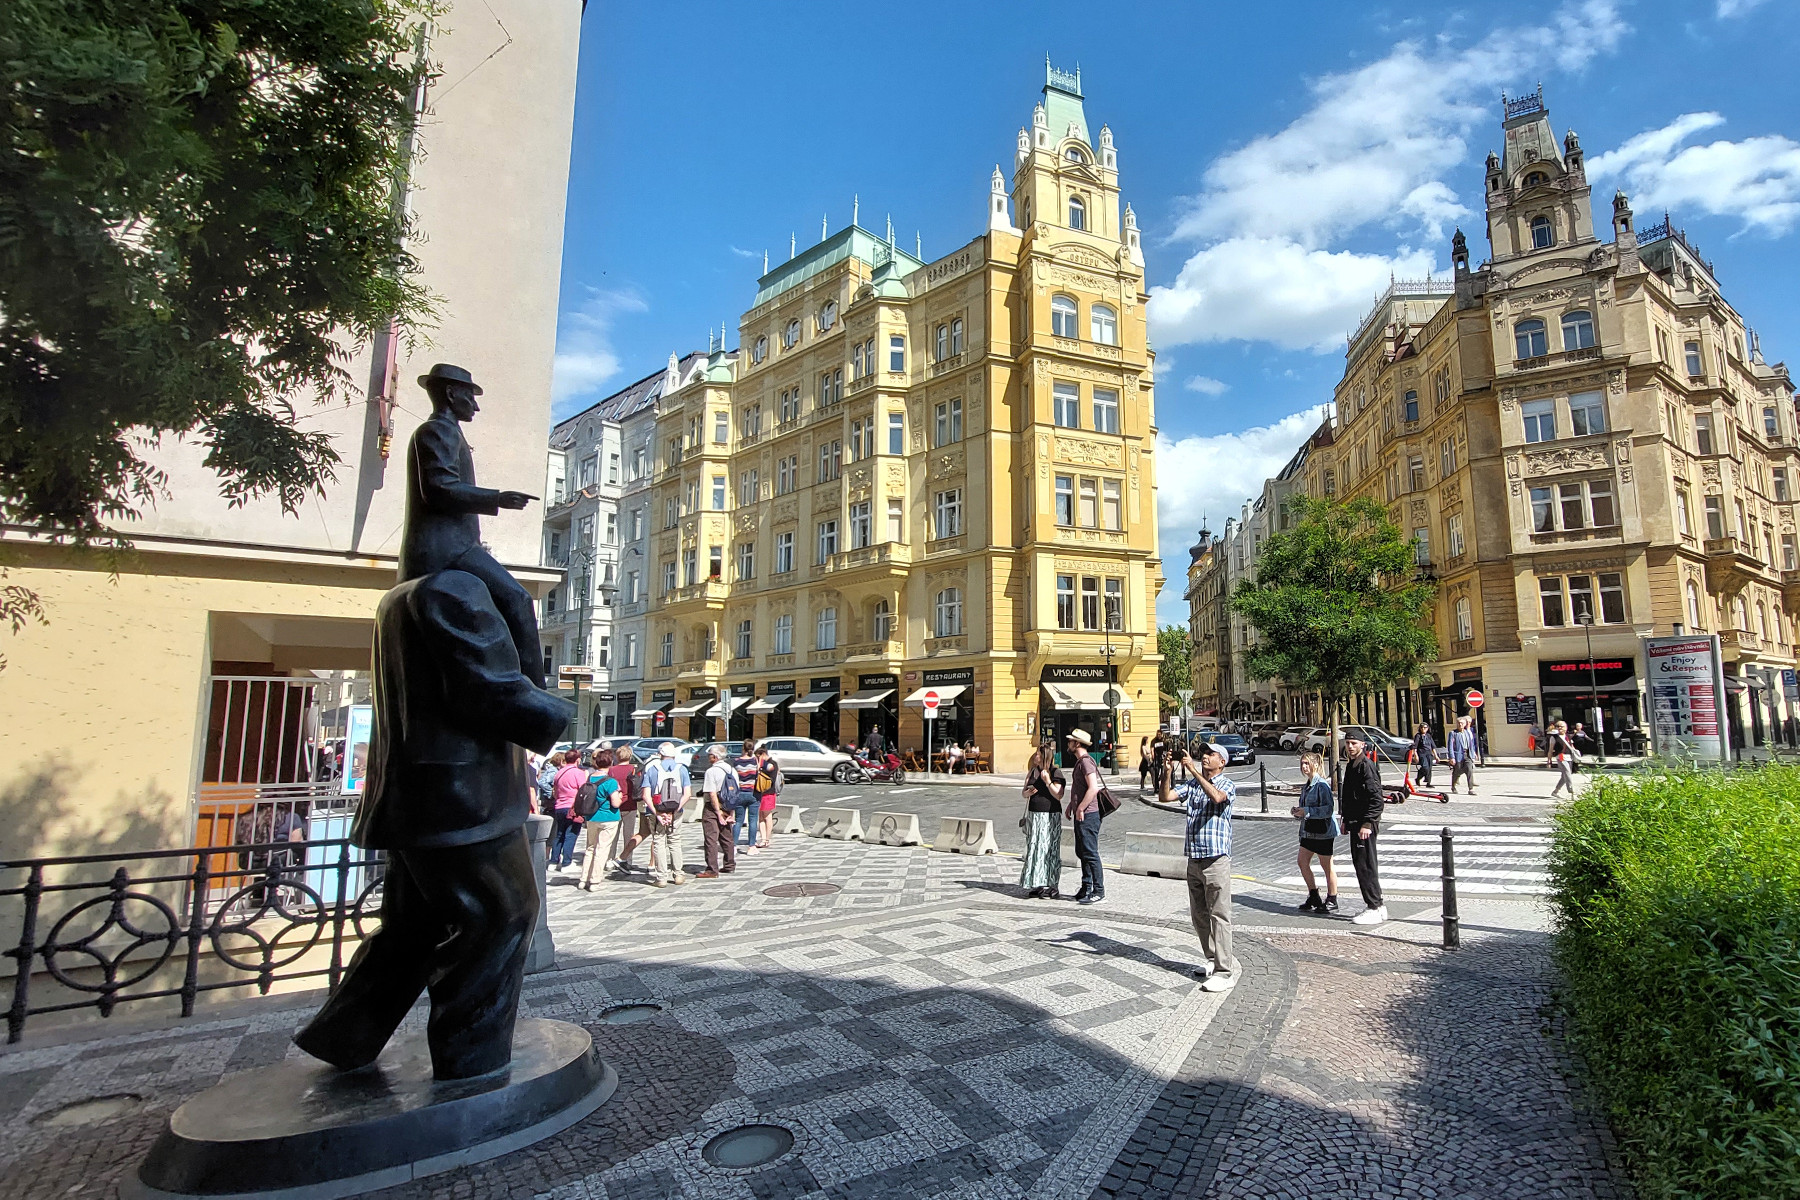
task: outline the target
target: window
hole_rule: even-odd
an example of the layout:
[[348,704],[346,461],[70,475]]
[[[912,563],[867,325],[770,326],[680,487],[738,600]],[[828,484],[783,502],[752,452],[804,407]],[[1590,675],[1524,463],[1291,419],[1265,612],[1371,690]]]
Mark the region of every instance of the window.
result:
[[635,480],[641,478],[648,473],[648,449],[644,447],[636,447],[633,452],[630,477]]
[[1410,457],[1408,461],[1408,491],[1422,491],[1426,485],[1424,462],[1423,457],[1415,455]]
[[1054,336],[1073,339],[1078,337],[1077,326],[1078,308],[1076,302],[1068,296],[1056,295],[1051,300],[1052,331]]
[[838,528],[836,519],[818,523],[817,529],[817,561],[821,564],[838,551]]
[[1446,536],[1447,554],[1453,559],[1463,554],[1465,547],[1463,524],[1460,514],[1454,514],[1446,518]]
[[1536,318],[1518,322],[1515,327],[1515,336],[1516,358],[1523,360],[1543,356],[1548,353],[1546,325],[1543,321]]
[[1779,502],[1788,502],[1791,498],[1790,494],[1787,469],[1783,467],[1777,467],[1772,470],[1774,499]]
[[591,546],[594,541],[594,516],[587,516],[580,519],[577,525],[576,536],[576,541],[579,546]]
[[1577,483],[1558,484],[1558,490],[1561,512],[1561,527],[1566,530],[1573,530],[1583,528],[1585,524],[1585,513],[1582,501],[1582,485]]
[[659,651],[659,665],[665,667],[673,666],[674,660],[674,633],[664,633],[661,637]]
[[1675,492],[1676,508],[1675,512],[1679,534],[1684,537],[1692,537],[1692,525],[1689,495],[1685,489],[1677,488]]
[[1447,478],[1455,473],[1458,468],[1458,460],[1456,442],[1453,436],[1440,443],[1440,479]]
[[1526,402],[1523,406],[1525,439],[1528,444],[1555,439],[1555,422],[1554,401],[1546,399]]
[[582,461],[579,470],[579,486],[585,488],[593,484],[595,480],[598,459],[596,455]]
[[873,420],[857,419],[851,422],[850,437],[850,461],[853,463],[873,453]]
[[738,505],[745,506],[752,504],[758,499],[760,487],[759,470],[748,470],[740,472],[738,495]]
[[1420,412],[1417,391],[1407,391],[1404,395],[1402,406],[1402,412],[1403,420],[1407,422],[1415,422],[1419,420]]
[[1774,406],[1763,408],[1763,420],[1765,437],[1770,440],[1778,439],[1780,434],[1777,410]]
[[1531,218],[1530,229],[1532,245],[1534,249],[1548,248],[1554,245],[1554,233],[1550,219],[1544,215]]
[[1081,477],[1079,481],[1079,523],[1085,528],[1095,528],[1098,523],[1098,508],[1097,501],[1098,493],[1097,480],[1090,477]]
[[1322,471],[1321,478],[1321,487],[1324,496],[1331,497],[1335,495],[1336,474],[1334,470],[1327,468]]
[[852,347],[852,380],[857,380],[873,372],[873,367],[866,351],[865,343],[859,342]]
[[798,419],[801,414],[801,391],[797,387],[782,391],[780,395],[779,410],[779,416],[781,424],[788,424]]
[[939,592],[935,597],[934,608],[934,622],[935,636],[940,637],[958,636],[963,632],[962,601],[959,589],[952,587]]
[[749,580],[754,578],[755,574],[754,560],[755,556],[755,542],[743,542],[738,545],[737,552],[737,575],[740,580]]
[[1763,601],[1759,600],[1756,606],[1758,635],[1764,640],[1768,640],[1768,627],[1766,606]]
[[963,412],[962,401],[959,397],[935,405],[935,445],[942,446],[960,442],[963,436],[962,417]]
[[842,468],[842,443],[840,439],[827,443],[822,443],[819,448],[819,464],[817,482],[823,482],[840,477]]
[[1099,582],[1095,576],[1082,576],[1080,582],[1081,595],[1080,600],[1081,628],[1088,630],[1096,630],[1100,628],[1100,615]]
[[617,452],[609,454],[608,459],[607,482],[611,484],[617,484],[620,480],[620,456]]
[[795,318],[790,320],[784,328],[782,335],[783,349],[792,349],[798,342],[800,335],[800,321]]
[[698,582],[697,575],[697,547],[689,547],[683,553],[684,584],[690,586]]
[[754,438],[760,434],[760,425],[761,411],[760,404],[743,408],[741,416],[741,436],[745,438]]
[[1103,433],[1115,434],[1119,433],[1119,397],[1116,391],[1108,389],[1094,388],[1092,393],[1093,418],[1095,431]]
[[905,419],[903,413],[895,412],[888,414],[888,454],[899,455],[904,453],[904,431]]
[[1548,487],[1534,487],[1529,490],[1532,509],[1532,527],[1534,532],[1550,532],[1555,530],[1552,489]]
[[837,644],[837,610],[834,606],[819,610],[816,619],[815,646],[819,650],[828,650],[835,649]]
[[1072,526],[1074,522],[1074,482],[1072,476],[1056,475],[1054,482],[1054,507],[1056,524],[1062,526]]
[[958,488],[938,492],[935,497],[934,506],[934,536],[939,539],[961,536],[962,530],[962,511],[961,492]]
[[1058,629],[1072,630],[1076,628],[1076,607],[1074,575],[1056,575],[1056,617]]
[[1713,454],[1712,419],[1711,414],[1704,413],[1695,415],[1694,423],[1696,453],[1703,455]]
[[1414,528],[1413,534],[1415,565],[1428,566],[1431,562],[1429,535],[1429,529],[1422,527]]
[[768,340],[766,336],[759,336],[754,343],[752,351],[752,361],[759,364],[766,358],[768,346]]
[[1103,611],[1105,627],[1108,631],[1122,632],[1122,579],[1109,578],[1104,581]]
[[783,613],[775,618],[774,627],[772,653],[777,654],[792,654],[792,633],[793,619],[792,615]]
[[558,613],[560,596],[558,588],[551,588],[547,594],[545,600],[545,611],[547,616]]
[[636,603],[640,597],[640,585],[641,573],[637,570],[631,570],[625,574],[623,601],[628,604]]
[[942,362],[950,356],[949,346],[948,325],[941,322],[935,329],[935,361]]
[[1470,641],[1473,637],[1473,632],[1471,602],[1467,597],[1461,597],[1456,600],[1454,608],[1456,628],[1456,641]]
[[1540,601],[1543,626],[1549,628],[1561,627],[1566,624],[1563,598],[1562,581],[1560,577],[1540,579]]
[[1081,198],[1077,196],[1070,196],[1068,210],[1068,227],[1073,230],[1086,230],[1085,215],[1085,206]]
[[1694,341],[1685,342],[1684,349],[1685,363],[1688,375],[1693,378],[1699,378],[1703,373],[1703,367],[1700,344]]
[[872,503],[868,501],[861,501],[849,505],[849,522],[850,544],[852,549],[858,549],[870,546],[873,540],[872,529]]
[[623,666],[627,668],[635,668],[638,664],[638,657],[637,653],[638,643],[637,633],[626,633],[624,644],[624,657]]
[[617,544],[618,524],[617,512],[609,512],[605,514],[604,531],[604,542],[608,545]]
[[712,476],[711,499],[711,506],[714,511],[723,511],[726,507],[727,485],[726,477],[722,475]]
[[725,411],[719,411],[714,414],[713,443],[718,444],[726,444],[729,439],[729,413]]
[[1103,480],[1102,485],[1102,527],[1111,530],[1122,530],[1122,486],[1119,480]]
[[1784,570],[1791,571],[1800,567],[1800,562],[1797,562],[1796,535],[1791,533],[1784,533],[1781,538],[1782,554],[1782,565]]
[[1107,305],[1095,304],[1090,307],[1090,340],[1096,343],[1106,345],[1118,345],[1117,319],[1115,311]]
[[777,494],[785,494],[793,492],[797,486],[798,468],[798,455],[794,455],[777,460]]
[[1687,608],[1690,627],[1694,630],[1699,630],[1704,628],[1702,617],[1699,592],[1696,584],[1690,580],[1686,585]]
[[905,339],[902,335],[892,335],[889,340],[889,371],[894,372],[904,372],[906,368]]
[[737,623],[735,638],[735,657],[739,659],[747,659],[751,657],[752,651],[753,626],[751,620],[745,619]]
[[1602,392],[1595,391],[1572,394],[1569,399],[1572,435],[1577,437],[1606,432],[1604,397]]
[[964,349],[964,323],[962,318],[954,318],[950,324],[950,352],[952,356],[961,355]]
[[875,602],[871,610],[871,640],[880,641],[888,640],[893,635],[894,619],[887,599],[880,599]]
[[829,331],[834,327],[837,319],[837,304],[835,300],[826,302],[820,311],[818,318],[818,328],[820,332]]
[[774,573],[779,574],[791,573],[794,569],[794,534],[790,532],[777,533],[775,539],[775,554]]
[[889,542],[902,543],[905,539],[904,501],[897,497],[890,497],[888,501],[888,538]]
[[1564,351],[1591,348],[1596,345],[1592,313],[1582,310],[1565,313],[1561,320],[1561,326]]
[[1451,373],[1449,367],[1443,367],[1434,373],[1433,378],[1434,397],[1436,402],[1440,407],[1451,398]]
[[1079,428],[1079,388],[1077,384],[1057,382],[1053,386],[1053,421],[1055,425],[1070,428]]
[[700,497],[700,483],[698,479],[688,482],[686,489],[686,511],[692,512],[698,510]]
[[1707,539],[1716,541],[1723,538],[1725,534],[1722,497],[1714,495],[1709,495],[1704,498],[1704,506],[1707,530]]

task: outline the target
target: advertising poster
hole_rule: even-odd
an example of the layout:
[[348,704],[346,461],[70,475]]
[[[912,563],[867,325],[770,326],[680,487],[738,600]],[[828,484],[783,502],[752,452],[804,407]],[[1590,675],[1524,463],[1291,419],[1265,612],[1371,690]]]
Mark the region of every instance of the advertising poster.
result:
[[344,770],[340,789],[343,794],[361,794],[365,785],[372,728],[372,705],[351,705],[346,728]]
[[1653,742],[1657,755],[1722,761],[1728,756],[1723,683],[1717,638],[1710,635],[1648,639],[1644,640]]

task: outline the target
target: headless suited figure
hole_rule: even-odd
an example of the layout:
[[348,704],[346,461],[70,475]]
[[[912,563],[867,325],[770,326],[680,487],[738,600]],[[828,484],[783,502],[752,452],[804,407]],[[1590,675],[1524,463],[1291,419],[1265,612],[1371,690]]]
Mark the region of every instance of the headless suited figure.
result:
[[[294,1040],[305,1052],[347,1071],[373,1063],[421,992],[429,991],[428,1041],[436,1079],[481,1077],[509,1066],[523,972],[537,913],[538,894],[525,827],[533,781],[524,751],[547,752],[573,717],[573,705],[543,690],[525,668],[539,662],[528,596],[479,546],[476,513],[513,496],[521,508],[531,497],[474,488],[453,404],[473,415],[473,392],[453,386],[432,392],[447,401],[412,441],[408,523],[401,550],[402,580],[378,604],[372,668],[373,721],[366,791],[350,835],[357,846],[388,851],[379,929],[362,943],[338,987]],[[465,506],[466,520],[420,502],[447,495]],[[522,631],[512,592],[522,598],[527,628]],[[520,637],[530,636],[530,654],[520,655]]]
[[412,435],[407,458],[408,488],[403,537],[399,555],[399,579],[406,582],[449,567],[474,575],[486,584],[511,633],[523,672],[538,688],[544,685],[537,618],[531,596],[480,544],[479,515],[495,515],[502,509],[521,510],[536,498],[526,493],[477,487],[472,452],[461,428],[481,409],[475,398],[483,393],[465,368],[439,363],[417,380],[431,398],[433,413]]

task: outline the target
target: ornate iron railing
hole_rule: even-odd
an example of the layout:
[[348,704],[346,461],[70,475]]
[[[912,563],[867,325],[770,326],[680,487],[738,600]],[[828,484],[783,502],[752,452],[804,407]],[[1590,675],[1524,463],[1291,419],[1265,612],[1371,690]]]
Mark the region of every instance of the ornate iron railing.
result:
[[361,941],[377,925],[384,865],[381,854],[353,847],[347,839],[272,842],[0,862],[0,921],[16,929],[16,944],[3,954],[14,961],[13,999],[7,1014],[8,1043],[20,1041],[29,1017],[89,1008],[108,1018],[119,1004],[178,997],[181,1017],[192,1016],[201,993],[254,986],[264,996],[278,983],[316,979],[335,987],[346,964],[345,943]]

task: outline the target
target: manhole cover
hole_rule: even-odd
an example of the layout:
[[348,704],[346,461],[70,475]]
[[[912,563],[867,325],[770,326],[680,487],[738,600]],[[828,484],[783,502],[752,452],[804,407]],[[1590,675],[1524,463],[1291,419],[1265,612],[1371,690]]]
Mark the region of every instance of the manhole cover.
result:
[[771,1124],[752,1124],[731,1129],[712,1138],[702,1150],[703,1158],[713,1166],[731,1168],[748,1168],[767,1164],[787,1153],[794,1146],[794,1135],[786,1128]]
[[602,1010],[599,1017],[603,1022],[617,1024],[633,1023],[645,1020],[662,1011],[663,1005],[649,1002],[636,1002],[614,1005]]
[[770,897],[791,898],[830,895],[841,890],[839,885],[819,882],[799,882],[778,885],[765,889],[763,894]]
[[139,1095],[126,1093],[92,1097],[65,1105],[38,1116],[34,1123],[52,1127],[72,1127],[99,1124],[127,1113],[142,1103],[144,1098]]

